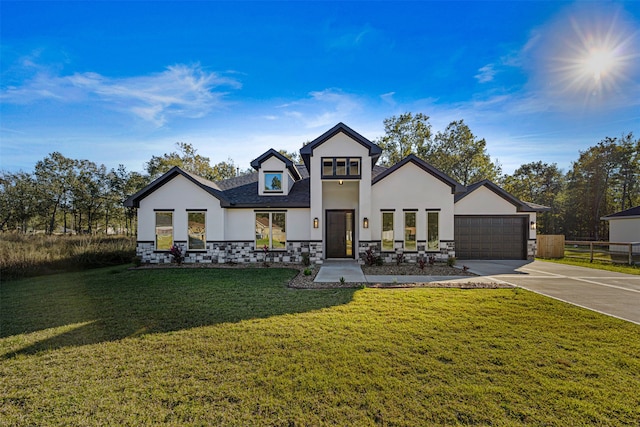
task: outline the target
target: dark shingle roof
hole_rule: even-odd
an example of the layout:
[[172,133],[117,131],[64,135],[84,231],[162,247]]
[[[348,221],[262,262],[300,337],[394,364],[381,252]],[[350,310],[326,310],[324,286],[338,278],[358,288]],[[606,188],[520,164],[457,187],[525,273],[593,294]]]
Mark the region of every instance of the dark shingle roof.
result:
[[225,201],[221,201],[221,206],[231,208],[246,208],[250,207],[281,208],[310,207],[310,178],[305,178],[295,182],[288,195],[277,195],[259,196],[258,189],[257,173],[247,176],[254,179],[250,182],[248,177],[243,184],[240,180],[237,181],[240,185],[224,190]]
[[623,211],[617,212],[603,217],[600,219],[606,220],[627,217],[640,217],[640,205]]
[[305,165],[294,165],[302,178],[295,182],[288,195],[276,195],[260,196],[258,193],[258,172],[248,174],[217,182],[217,185],[223,190],[226,201],[221,203],[222,207],[235,208],[242,208],[253,207],[257,208],[264,207],[272,208],[277,207],[287,207],[291,208],[300,207],[310,207],[310,197],[309,176]]

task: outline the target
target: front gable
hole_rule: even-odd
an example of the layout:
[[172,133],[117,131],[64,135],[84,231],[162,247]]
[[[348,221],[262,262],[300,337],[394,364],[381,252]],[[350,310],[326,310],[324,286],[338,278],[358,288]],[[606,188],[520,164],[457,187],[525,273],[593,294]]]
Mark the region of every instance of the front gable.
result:
[[[426,173],[451,189],[451,194],[456,194],[466,192],[465,188],[459,183],[441,171],[413,154],[411,154],[385,171],[379,174],[372,180],[372,184],[374,185],[389,177],[393,176],[395,178],[404,175],[408,169],[405,165],[411,165],[413,169],[420,169],[421,171]],[[424,173],[421,177],[416,176],[417,181],[407,181],[407,185],[411,185],[411,182],[421,182],[424,178]]]
[[[371,167],[375,164],[382,152],[381,148],[347,126],[343,123],[339,123],[319,137],[302,147],[300,153],[304,163],[310,173],[312,172],[310,158],[317,155],[345,156],[352,155],[356,153],[364,153],[364,156],[371,157]],[[322,153],[316,152],[322,145]],[[362,148],[359,150],[353,145],[358,145]]]
[[251,166],[258,171],[258,186],[257,190],[259,196],[277,196],[288,195],[296,181],[301,180],[301,175],[292,161],[273,149],[272,148],[251,162]]
[[507,215],[520,213],[542,211],[547,209],[543,207],[536,209],[518,199],[494,183],[488,180],[484,180],[468,187],[467,192],[456,196],[455,207],[455,211],[456,215]]
[[[223,193],[217,185],[213,182],[187,172],[176,166],[174,167],[145,187],[125,200],[124,205],[127,207],[139,208],[141,201],[158,191],[177,177],[181,177],[195,186],[222,202],[226,201]],[[163,197],[167,197],[166,189],[162,190]]]

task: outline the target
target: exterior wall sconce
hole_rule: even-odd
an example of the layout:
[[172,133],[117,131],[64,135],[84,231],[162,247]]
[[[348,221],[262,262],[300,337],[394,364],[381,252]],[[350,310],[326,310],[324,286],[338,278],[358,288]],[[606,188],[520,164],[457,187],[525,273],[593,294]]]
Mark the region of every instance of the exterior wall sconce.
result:
[[367,217],[366,216],[363,220],[363,228],[367,229],[368,227],[369,229],[369,221]]
[[531,230],[536,230],[537,226],[536,222],[532,221],[531,220],[530,225]]
[[343,180],[340,180],[338,181],[339,185],[343,185]]
[[313,228],[317,229],[319,226],[319,220],[317,217],[313,219]]

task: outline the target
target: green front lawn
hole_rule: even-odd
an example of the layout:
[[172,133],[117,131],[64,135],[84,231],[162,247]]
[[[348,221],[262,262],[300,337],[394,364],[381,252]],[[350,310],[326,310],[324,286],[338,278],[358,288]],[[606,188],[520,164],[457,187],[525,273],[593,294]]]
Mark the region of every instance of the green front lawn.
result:
[[640,373],[640,327],[521,290],[398,289],[394,290],[369,289],[291,290],[284,286],[294,273],[285,269],[166,269],[129,271],[123,268],[104,269],[3,283],[0,289],[0,425],[135,425],[152,424],[191,425],[521,425],[636,425],[640,417],[640,395],[637,390]]
[[636,275],[640,275],[640,265],[615,264],[607,262],[595,260],[591,263],[588,258],[586,259],[582,259],[566,257],[564,258],[555,259],[537,258],[542,261],[551,262],[562,264],[571,265],[596,269]]

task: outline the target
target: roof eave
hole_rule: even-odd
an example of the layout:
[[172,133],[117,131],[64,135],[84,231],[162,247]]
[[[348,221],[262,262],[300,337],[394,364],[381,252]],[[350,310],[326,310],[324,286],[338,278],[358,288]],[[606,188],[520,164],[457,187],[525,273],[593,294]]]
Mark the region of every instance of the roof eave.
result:
[[180,175],[184,177],[214,197],[221,201],[226,199],[221,191],[208,186],[199,181],[177,166],[174,166],[164,174],[125,200],[123,204],[126,207],[140,208],[140,201],[173,179],[175,176]]

